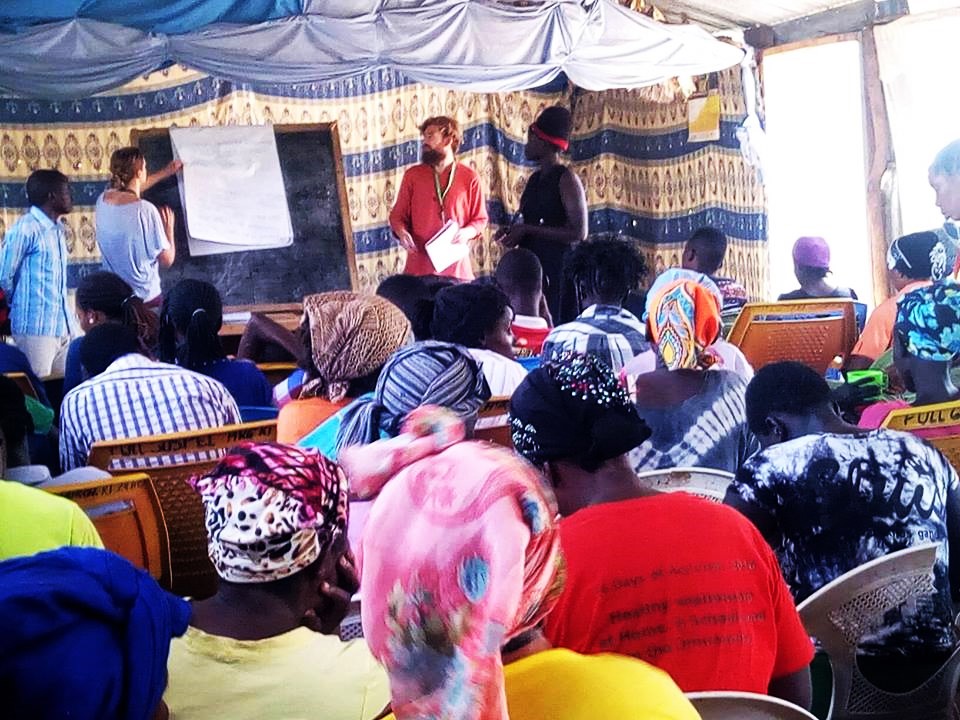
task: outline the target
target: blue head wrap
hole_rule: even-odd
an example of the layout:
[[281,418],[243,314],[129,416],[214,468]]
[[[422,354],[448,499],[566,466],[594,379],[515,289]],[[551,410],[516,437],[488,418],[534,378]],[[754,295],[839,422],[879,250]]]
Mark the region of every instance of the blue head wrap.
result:
[[921,359],[944,362],[953,360],[960,352],[960,284],[949,281],[944,281],[906,293],[898,302],[896,329],[908,354]]
[[184,634],[190,617],[190,604],[162,590],[148,574],[132,566],[127,560],[105,550],[71,547],[0,563],[0,696],[6,718],[93,720],[149,720],[159,704],[167,683],[166,668],[171,637]]
[[375,392],[371,398],[357,399],[346,411],[337,436],[337,451],[352,445],[371,443],[378,439],[381,431],[392,437],[397,435],[406,416],[421,405],[435,405],[447,408],[462,418],[471,417],[490,397],[490,391],[479,365],[462,346],[437,341],[423,341],[400,349],[391,356],[381,371]]

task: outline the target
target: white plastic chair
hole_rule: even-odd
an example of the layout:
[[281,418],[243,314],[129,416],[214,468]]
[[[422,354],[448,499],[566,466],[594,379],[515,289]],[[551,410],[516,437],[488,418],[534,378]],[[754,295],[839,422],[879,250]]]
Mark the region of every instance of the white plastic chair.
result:
[[723,691],[713,691],[711,692],[694,692],[685,694],[703,720],[817,720],[815,716],[804,709],[785,700],[765,695],[745,692]]
[[653,489],[663,492],[674,492],[681,491],[693,494],[715,502],[722,502],[724,498],[728,487],[734,479],[734,474],[725,471],[707,468],[681,467],[639,472],[637,477]]
[[856,568],[823,587],[800,604],[798,611],[807,631],[817,638],[829,657],[833,673],[830,720],[948,720],[956,718],[954,703],[960,672],[960,649],[955,650],[953,654],[936,673],[919,687],[904,693],[888,692],[877,687],[864,677],[856,662],[857,647],[863,638],[873,633],[883,625],[885,613],[912,599],[929,595],[935,591],[932,572],[939,544],[929,543],[889,554]]

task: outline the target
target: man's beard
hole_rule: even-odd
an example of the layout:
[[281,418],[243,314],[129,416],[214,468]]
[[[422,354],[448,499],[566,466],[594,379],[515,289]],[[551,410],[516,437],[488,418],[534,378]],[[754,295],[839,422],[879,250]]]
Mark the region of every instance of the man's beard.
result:
[[443,151],[437,150],[428,146],[423,146],[421,150],[421,161],[426,164],[431,165],[437,165],[445,159],[445,155]]

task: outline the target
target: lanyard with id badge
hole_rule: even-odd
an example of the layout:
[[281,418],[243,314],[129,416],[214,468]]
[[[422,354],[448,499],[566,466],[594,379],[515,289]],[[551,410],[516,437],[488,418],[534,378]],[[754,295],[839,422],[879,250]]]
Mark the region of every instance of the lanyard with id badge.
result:
[[425,245],[425,249],[437,273],[441,273],[455,263],[461,260],[469,255],[470,248],[468,243],[457,243],[453,242],[460,228],[456,220],[448,219],[445,209],[445,199],[453,185],[457,165],[454,161],[445,188],[441,188],[440,174],[434,171],[434,183],[436,194],[440,207],[440,218],[443,223],[441,228]]

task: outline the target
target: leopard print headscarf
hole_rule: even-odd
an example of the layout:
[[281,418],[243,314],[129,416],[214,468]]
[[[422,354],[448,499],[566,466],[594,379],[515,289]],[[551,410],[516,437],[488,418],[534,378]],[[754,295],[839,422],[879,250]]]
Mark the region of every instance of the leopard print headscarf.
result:
[[209,555],[220,577],[234,583],[257,583],[270,582],[290,576],[309,566],[332,547],[346,532],[348,511],[347,482],[341,469],[318,452],[275,443],[244,442],[234,448],[207,474],[189,481],[201,496],[205,511]]

